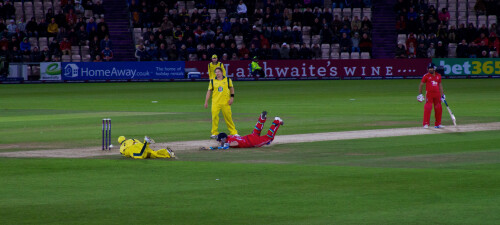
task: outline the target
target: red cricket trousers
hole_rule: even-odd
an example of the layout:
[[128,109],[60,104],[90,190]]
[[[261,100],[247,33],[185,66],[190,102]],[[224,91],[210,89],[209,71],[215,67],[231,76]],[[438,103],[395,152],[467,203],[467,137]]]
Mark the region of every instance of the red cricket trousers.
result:
[[441,99],[440,93],[428,92],[426,94],[426,102],[424,108],[424,112],[423,125],[430,125],[430,120],[432,108],[433,103],[434,104],[435,118],[435,126],[441,125],[442,114],[442,110]]

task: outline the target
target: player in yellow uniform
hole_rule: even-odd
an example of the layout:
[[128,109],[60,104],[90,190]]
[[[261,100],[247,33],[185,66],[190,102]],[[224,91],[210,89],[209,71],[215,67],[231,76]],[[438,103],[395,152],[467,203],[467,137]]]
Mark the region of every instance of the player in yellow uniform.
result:
[[130,157],[135,159],[156,158],[176,158],[174,153],[170,148],[165,149],[161,149],[156,151],[153,150],[148,146],[155,141],[146,136],[143,143],[138,140],[134,139],[127,139],[123,136],[118,137],[118,141],[120,144],[120,153],[126,157]]
[[211,61],[208,65],[208,69],[209,79],[215,79],[216,75],[214,71],[215,71],[216,68],[221,68],[223,73],[223,76],[226,76],[226,71],[224,66],[223,63],[218,61],[218,58],[216,54],[212,55],[212,63]]
[[219,133],[218,131],[219,115],[220,111],[222,111],[223,116],[231,135],[238,136],[232,117],[231,106],[233,102],[234,98],[234,89],[233,84],[231,79],[223,75],[223,68],[216,68],[214,71],[216,75],[216,79],[211,79],[209,85],[208,90],[206,96],[204,107],[208,109],[208,101],[213,91],[212,102],[212,121],[211,138],[216,138]]

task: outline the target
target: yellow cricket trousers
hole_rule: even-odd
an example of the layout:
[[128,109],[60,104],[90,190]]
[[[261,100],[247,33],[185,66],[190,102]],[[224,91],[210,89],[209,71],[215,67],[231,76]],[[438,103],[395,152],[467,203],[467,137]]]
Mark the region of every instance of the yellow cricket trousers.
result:
[[229,130],[231,136],[232,135],[238,134],[233,121],[232,118],[231,106],[227,104],[212,104],[212,125],[211,134],[213,135],[217,135],[219,134],[218,130],[219,116],[220,111],[222,111],[222,114],[224,118],[226,124]]

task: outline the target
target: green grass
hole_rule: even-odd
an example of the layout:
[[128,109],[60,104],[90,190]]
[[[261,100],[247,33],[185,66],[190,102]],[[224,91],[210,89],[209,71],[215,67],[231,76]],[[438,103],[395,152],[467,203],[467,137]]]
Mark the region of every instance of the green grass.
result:
[[[500,202],[500,152],[498,136],[500,131],[367,139],[352,141],[335,141],[300,144],[277,145],[262,149],[250,149],[225,152],[179,153],[180,161],[162,160],[92,159],[0,159],[0,209],[3,215],[0,219],[1,224],[66,224],[497,224],[499,219]],[[465,154],[470,156],[456,160]]]
[[[498,224],[500,207],[500,131],[473,132],[276,145],[258,149],[234,149],[227,151],[177,152],[179,160],[130,160],[118,155],[101,158],[73,159],[30,159],[0,158],[0,224],[280,224]],[[132,137],[151,136],[158,142],[207,139],[210,128],[210,111],[203,108],[207,83],[128,83],[0,85],[0,151],[16,151],[26,149],[46,149],[100,145],[102,118],[110,117],[113,121],[113,137],[121,135]],[[275,82],[235,82],[236,94],[233,116],[240,134],[250,133],[260,112],[267,109],[270,116],[279,115],[286,121],[278,134],[290,134],[416,126],[421,126],[423,105],[415,101],[419,80],[388,80],[384,81],[297,81]],[[460,124],[500,121],[500,79],[478,80],[445,80],[444,85],[448,100]],[[449,116],[444,111],[444,124],[450,124]],[[222,122],[221,131],[227,130]]]
[[[205,139],[210,135],[210,110],[202,108],[207,85],[204,81],[195,83],[107,83],[85,84],[3,85],[0,89],[0,132],[3,144],[23,143],[27,149],[37,145],[46,148],[79,146],[98,146],[101,136],[101,119],[107,117],[113,119],[113,134],[137,137],[148,135],[160,142],[171,141]],[[287,128],[282,130],[279,134],[288,134],[414,126],[420,126],[423,108],[416,100],[418,80],[388,80],[386,81],[295,81],[273,82],[235,82],[236,94],[235,104],[232,108],[237,128],[240,134],[250,133],[256,118],[262,110],[267,110],[271,116],[279,115],[286,120]],[[445,80],[444,85],[448,100],[460,124],[470,123],[500,121],[500,79],[488,80]],[[444,112],[444,124],[450,124],[449,116]],[[221,122],[220,131],[227,131],[225,123]]]

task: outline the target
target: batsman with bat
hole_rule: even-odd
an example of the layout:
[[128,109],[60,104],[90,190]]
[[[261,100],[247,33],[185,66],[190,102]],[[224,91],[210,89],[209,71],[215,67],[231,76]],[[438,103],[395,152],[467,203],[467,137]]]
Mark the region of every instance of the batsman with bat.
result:
[[425,100],[426,102],[424,108],[423,128],[428,128],[430,123],[430,118],[433,104],[434,105],[435,115],[435,128],[444,128],[441,124],[442,114],[442,108],[441,101],[445,101],[445,97],[443,87],[441,81],[441,75],[435,71],[436,67],[434,63],[430,63],[428,66],[428,73],[424,75],[419,86],[419,94],[416,99],[420,102],[424,102],[424,98],[422,94],[422,90],[424,83],[426,87],[426,95]]

